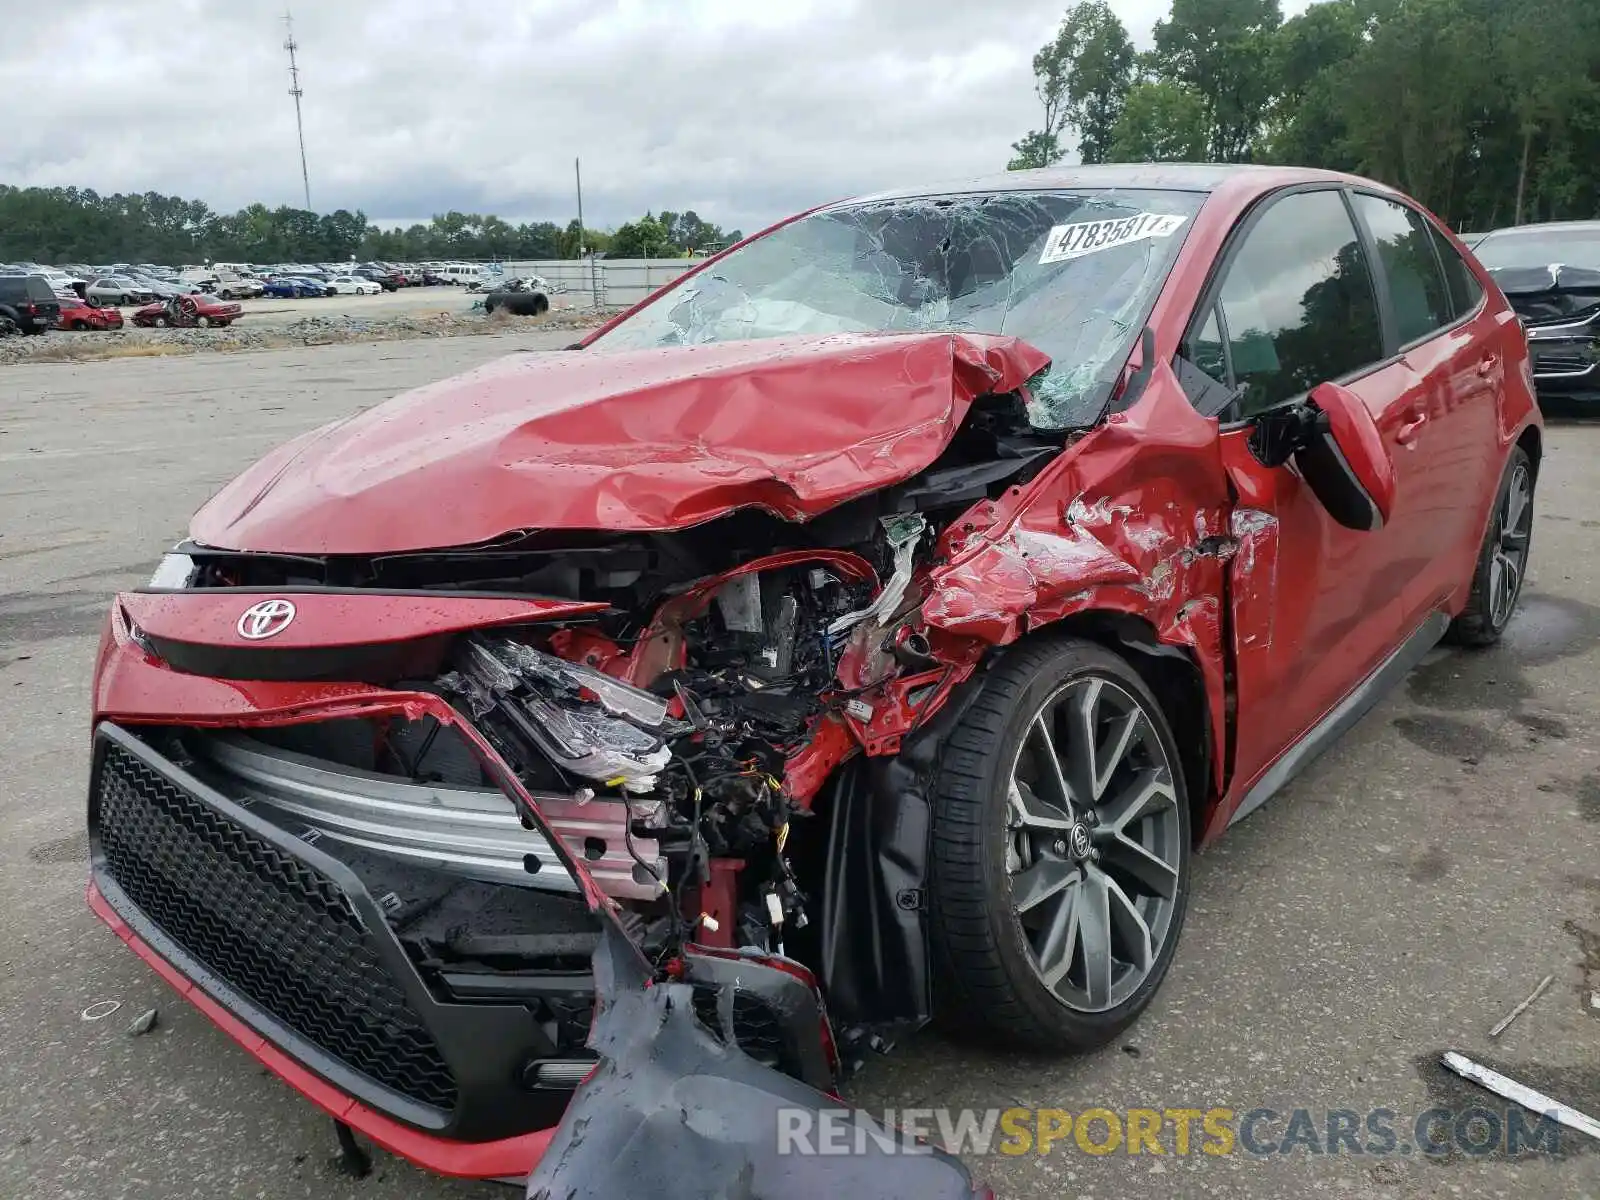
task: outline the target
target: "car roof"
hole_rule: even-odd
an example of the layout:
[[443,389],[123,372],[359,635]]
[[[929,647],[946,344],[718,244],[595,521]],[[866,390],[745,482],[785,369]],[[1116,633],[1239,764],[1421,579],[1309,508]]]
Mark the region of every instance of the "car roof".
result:
[[1538,234],[1556,231],[1567,232],[1583,232],[1600,234],[1600,220],[1570,221],[1533,223],[1496,229],[1483,236],[1512,236],[1524,234]]
[[1213,192],[1231,184],[1252,192],[1262,192],[1299,183],[1340,182],[1393,191],[1387,186],[1352,175],[1308,168],[1247,164],[1187,163],[1122,163],[1060,166],[992,174],[964,180],[953,180],[916,187],[895,188],[841,201],[827,207],[846,207],[863,203],[934,196],[1022,191],[1070,190],[1076,188],[1113,188]]

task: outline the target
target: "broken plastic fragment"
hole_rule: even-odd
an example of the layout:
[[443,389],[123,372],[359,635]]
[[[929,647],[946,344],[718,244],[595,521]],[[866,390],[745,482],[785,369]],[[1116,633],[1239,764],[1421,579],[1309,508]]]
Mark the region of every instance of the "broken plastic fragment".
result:
[[881,618],[892,614],[898,606],[911,581],[915,549],[926,527],[926,520],[921,515],[911,514],[881,518],[885,536],[893,552],[894,569],[891,576],[872,603],[865,608],[839,617],[828,625],[828,634],[833,635],[851,628],[870,618]]

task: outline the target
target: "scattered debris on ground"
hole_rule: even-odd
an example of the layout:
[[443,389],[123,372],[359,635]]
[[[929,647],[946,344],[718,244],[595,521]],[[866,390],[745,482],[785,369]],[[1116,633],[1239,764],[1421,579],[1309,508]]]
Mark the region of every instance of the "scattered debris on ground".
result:
[[130,1037],[137,1037],[146,1034],[155,1028],[158,1022],[158,1010],[152,1007],[138,1016],[130,1025],[127,1032]]
[[1489,1038],[1498,1038],[1510,1024],[1528,1008],[1554,981],[1554,975],[1546,975],[1536,986],[1531,994],[1517,1005],[1500,1021],[1489,1031]]
[[593,310],[567,310],[535,317],[519,317],[500,312],[487,316],[481,312],[446,312],[425,316],[409,315],[374,318],[345,315],[312,315],[282,326],[251,326],[247,318],[227,328],[149,329],[126,326],[123,330],[76,333],[56,331],[39,336],[0,339],[0,366],[45,362],[77,362],[116,358],[277,349],[296,346],[498,334],[537,330],[581,330],[599,325],[612,314]]
[[1443,1055],[1443,1065],[1456,1074],[1534,1113],[1550,1117],[1560,1124],[1600,1140],[1600,1121],[1493,1070],[1451,1050]]

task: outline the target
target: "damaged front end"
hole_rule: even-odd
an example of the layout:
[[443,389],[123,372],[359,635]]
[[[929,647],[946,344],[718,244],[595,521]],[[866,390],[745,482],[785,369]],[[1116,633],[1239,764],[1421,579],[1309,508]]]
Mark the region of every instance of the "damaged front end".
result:
[[[990,647],[923,618],[947,534],[965,511],[1032,482],[1064,440],[1028,427],[1022,383],[1038,357],[1027,350],[988,372],[936,457],[900,482],[856,496],[803,523],[747,506],[681,531],[524,531],[483,546],[361,555],[178,547],[151,588],[119,596],[100,650],[90,811],[95,909],[168,977],[190,981],[221,1024],[335,1116],[417,1162],[454,1173],[498,1177],[527,1171],[609,1043],[590,1031],[603,990],[592,963],[609,938],[636,955],[667,1037],[685,1053],[722,1055],[723,1068],[773,1097],[821,1104],[868,1044],[927,1019],[931,1006],[925,927],[926,783],[961,690]],[[915,1168],[914,1178],[971,1184],[949,1163]]]

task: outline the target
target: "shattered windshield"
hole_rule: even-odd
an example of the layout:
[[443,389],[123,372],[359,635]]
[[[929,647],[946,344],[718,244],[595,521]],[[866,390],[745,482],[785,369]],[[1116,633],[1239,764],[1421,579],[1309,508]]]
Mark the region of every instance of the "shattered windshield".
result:
[[803,334],[940,331],[1019,336],[1050,356],[1053,365],[1033,386],[1028,420],[1039,429],[1066,429],[1096,420],[1105,396],[1100,386],[1125,359],[1205,195],[1169,190],[1084,189],[1072,191],[1005,192],[890,200],[837,207],[797,220],[737,250],[624,321],[592,344],[603,349],[633,349]]

